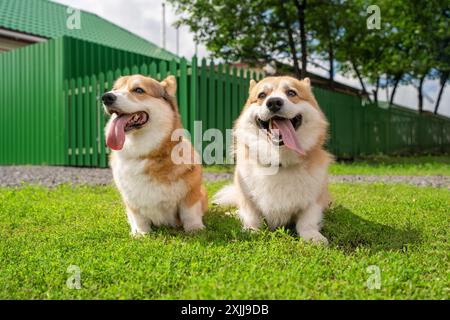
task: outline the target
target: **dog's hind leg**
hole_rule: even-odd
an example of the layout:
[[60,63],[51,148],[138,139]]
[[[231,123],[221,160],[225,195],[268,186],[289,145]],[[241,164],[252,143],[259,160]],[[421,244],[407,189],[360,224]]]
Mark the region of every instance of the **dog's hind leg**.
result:
[[141,236],[147,234],[152,231],[151,230],[150,223],[147,219],[137,212],[137,210],[134,210],[127,206],[126,211],[128,219],[131,229],[131,234],[136,237]]
[[[187,232],[191,232],[203,229],[205,228],[202,219],[203,214],[208,210],[208,205],[207,194],[206,190],[203,185],[199,184],[195,184],[192,188],[187,194],[185,198],[181,202],[179,205],[179,216],[184,229]],[[199,179],[193,181],[202,181],[200,176]]]
[[201,199],[189,207],[184,201],[180,206],[179,211],[180,217],[183,227],[186,232],[191,232],[199,230],[204,229],[204,225],[202,221],[203,211],[202,199]]
[[319,231],[321,227],[322,217],[322,208],[319,204],[315,203],[310,205],[306,210],[299,215],[296,225],[296,229],[298,233],[301,237],[307,241],[310,241],[314,243],[321,243],[327,245],[328,241]]

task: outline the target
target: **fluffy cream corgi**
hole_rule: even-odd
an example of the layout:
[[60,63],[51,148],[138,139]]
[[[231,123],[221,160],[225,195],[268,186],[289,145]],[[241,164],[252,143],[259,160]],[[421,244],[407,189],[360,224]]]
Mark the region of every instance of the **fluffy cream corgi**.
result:
[[132,235],[142,235],[151,231],[151,226],[169,225],[174,226],[183,226],[187,232],[204,228],[202,217],[207,209],[207,198],[206,191],[202,184],[202,167],[192,161],[185,164],[176,164],[173,160],[173,149],[180,143],[186,146],[196,155],[192,145],[185,139],[173,141],[172,136],[173,131],[182,127],[175,97],[176,87],[176,79],[171,75],[162,82],[138,74],[119,78],[115,83],[113,89],[102,97],[105,111],[112,116],[105,129],[107,144],[112,150],[110,161],[115,183],[125,204]]
[[333,157],[322,148],[326,139],[328,123],[312,92],[309,78],[300,81],[290,77],[268,77],[257,83],[252,80],[250,84],[250,94],[244,109],[234,125],[234,129],[236,165],[233,185],[227,186],[216,194],[214,202],[223,205],[236,205],[244,228],[256,230],[260,229],[263,217],[270,229],[295,223],[298,234],[306,240],[318,243],[327,243],[327,239],[320,233],[323,211],[330,203],[327,169]]

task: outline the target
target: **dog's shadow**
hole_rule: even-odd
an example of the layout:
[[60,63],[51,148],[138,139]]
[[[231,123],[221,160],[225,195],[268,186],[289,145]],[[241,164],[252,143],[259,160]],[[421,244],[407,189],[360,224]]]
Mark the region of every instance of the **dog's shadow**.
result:
[[[363,248],[372,251],[391,251],[389,250],[402,251],[410,244],[421,243],[421,235],[419,231],[411,227],[400,229],[368,220],[356,214],[344,206],[339,205],[333,207],[326,211],[325,215],[324,224],[321,232],[329,239],[330,246],[347,252],[351,252],[358,248]],[[247,231],[242,231],[239,219],[235,216],[228,216],[222,213],[217,206],[208,222],[208,227],[209,231],[201,238],[205,241],[212,241],[218,244],[224,244],[228,241],[252,241],[257,235]],[[293,237],[297,237],[296,231],[294,226],[290,226],[285,231]]]
[[[347,208],[342,206],[335,206],[325,212],[324,225],[321,232],[329,239],[330,246],[347,252],[351,252],[358,248],[364,248],[373,251],[403,250],[409,244],[418,243],[422,240],[419,232],[413,228],[399,229],[364,219]],[[257,241],[261,234],[242,230],[241,223],[236,215],[224,213],[235,211],[231,208],[225,209],[213,205],[209,212],[205,218],[206,229],[194,234],[186,234],[180,230],[163,227],[159,232],[177,237],[181,237],[188,242],[200,242],[204,244],[215,246],[225,246],[232,242]],[[289,226],[287,229],[275,231],[286,233],[295,238],[297,237],[294,226]],[[265,232],[273,232],[264,227]]]
[[340,205],[326,211],[324,225],[322,231],[324,235],[328,238],[331,245],[342,249],[346,251],[353,251],[357,248],[363,248],[375,251],[404,250],[407,245],[421,242],[421,235],[419,231],[410,227],[403,229],[399,229],[364,219],[347,208]]
[[164,226],[155,229],[155,232],[150,234],[153,236],[168,236],[177,238],[187,242],[197,242],[207,246],[227,246],[231,242],[235,242],[254,241],[258,234],[247,231],[242,229],[241,223],[235,212],[236,209],[231,207],[225,208],[215,205],[211,205],[205,217],[203,218],[206,229],[192,233],[186,233],[180,228],[176,228]]

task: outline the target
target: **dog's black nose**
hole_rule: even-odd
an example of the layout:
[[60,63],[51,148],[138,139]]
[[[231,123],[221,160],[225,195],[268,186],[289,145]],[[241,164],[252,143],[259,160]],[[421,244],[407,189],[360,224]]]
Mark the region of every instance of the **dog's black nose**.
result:
[[271,112],[275,113],[279,111],[282,107],[284,103],[283,99],[281,98],[274,97],[267,100],[266,105]]
[[112,93],[107,93],[102,96],[102,100],[106,107],[107,106],[111,106],[116,101],[117,97]]

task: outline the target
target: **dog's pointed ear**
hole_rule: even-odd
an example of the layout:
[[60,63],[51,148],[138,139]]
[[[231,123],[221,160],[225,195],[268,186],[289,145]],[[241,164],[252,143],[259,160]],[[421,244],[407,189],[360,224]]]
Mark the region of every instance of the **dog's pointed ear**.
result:
[[166,90],[165,91],[171,96],[175,96],[175,95],[177,88],[176,78],[172,75],[171,75],[161,82],[162,87]]
[[249,93],[251,92],[256,85],[258,83],[253,79],[251,79],[249,85]]
[[305,77],[303,80],[305,84],[307,84],[309,87],[311,84],[311,82],[309,77]]

